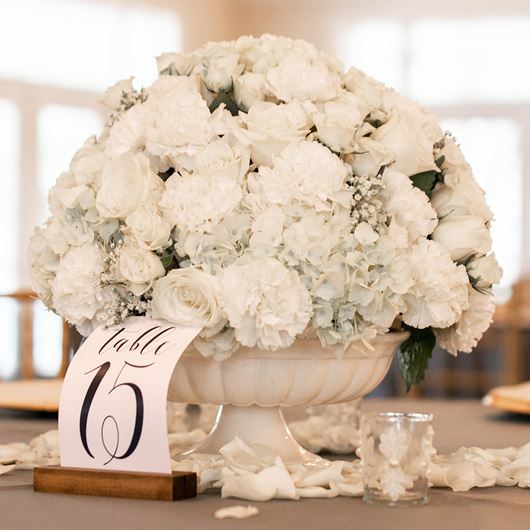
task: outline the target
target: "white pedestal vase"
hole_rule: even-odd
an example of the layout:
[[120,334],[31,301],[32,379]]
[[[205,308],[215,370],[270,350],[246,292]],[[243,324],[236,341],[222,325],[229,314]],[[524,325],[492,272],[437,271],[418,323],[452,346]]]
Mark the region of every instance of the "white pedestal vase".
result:
[[193,451],[215,453],[224,445],[238,436],[248,444],[262,444],[274,448],[286,462],[312,462],[319,458],[301,447],[292,437],[283,418],[280,407],[316,405],[345,402],[363,397],[376,387],[387,373],[396,349],[408,336],[408,332],[393,332],[378,337],[373,343],[373,350],[360,343],[352,344],[339,360],[332,351],[325,351],[318,340],[298,340],[290,347],[274,352],[261,351],[255,348],[241,348],[227,360],[219,362],[204,356],[190,348],[180,360],[171,378],[167,399],[173,402],[221,405],[213,428],[206,441]]

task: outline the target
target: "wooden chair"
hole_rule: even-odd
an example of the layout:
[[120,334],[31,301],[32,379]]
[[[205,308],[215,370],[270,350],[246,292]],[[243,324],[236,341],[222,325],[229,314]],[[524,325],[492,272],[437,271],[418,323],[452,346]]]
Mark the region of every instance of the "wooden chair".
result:
[[[19,344],[20,366],[20,377],[23,379],[31,379],[35,378],[35,373],[33,357],[34,348],[33,335],[34,312],[35,304],[40,303],[35,294],[31,291],[22,290],[8,294],[0,294],[0,303],[2,298],[14,300],[18,303],[20,309],[19,314],[19,321],[20,337]],[[62,339],[61,362],[60,368],[57,377],[63,377],[66,372],[70,357],[72,348],[72,341],[74,336],[68,324],[63,319],[62,330]]]

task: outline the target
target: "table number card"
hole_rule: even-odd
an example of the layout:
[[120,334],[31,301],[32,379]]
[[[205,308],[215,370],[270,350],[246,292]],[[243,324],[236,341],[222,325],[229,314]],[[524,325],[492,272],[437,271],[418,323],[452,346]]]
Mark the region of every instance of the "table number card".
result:
[[75,354],[66,375],[61,395],[59,414],[59,428],[61,465],[71,467],[161,473],[171,473],[167,434],[166,405],[168,387],[172,372],[185,349],[203,328],[196,327],[183,327],[163,321],[153,320],[141,317],[132,317],[117,327],[105,329],[101,327],[93,332]]

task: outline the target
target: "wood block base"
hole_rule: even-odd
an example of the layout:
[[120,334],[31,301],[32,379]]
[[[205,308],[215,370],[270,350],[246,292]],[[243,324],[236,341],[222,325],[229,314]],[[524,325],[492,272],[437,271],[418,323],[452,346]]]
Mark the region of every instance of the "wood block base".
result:
[[48,467],[37,467],[34,471],[34,491],[52,493],[59,493],[157,500],[171,501],[195,497],[197,493],[197,474],[189,472],[174,472],[170,475],[149,473],[102,470],[50,466]]

